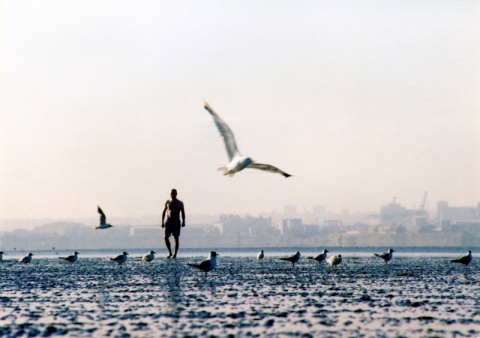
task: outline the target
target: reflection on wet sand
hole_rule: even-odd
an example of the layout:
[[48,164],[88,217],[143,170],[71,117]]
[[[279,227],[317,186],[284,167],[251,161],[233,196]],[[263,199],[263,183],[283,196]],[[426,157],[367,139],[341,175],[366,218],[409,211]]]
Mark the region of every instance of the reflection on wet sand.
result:
[[140,260],[130,260],[120,268],[104,258],[87,258],[79,260],[74,270],[57,259],[36,260],[29,265],[2,263],[0,270],[2,293],[0,297],[0,336],[47,336],[57,334],[69,336],[121,336],[126,335],[147,337],[192,336],[304,335],[337,337],[352,336],[475,336],[480,334],[480,316],[477,292],[480,275],[477,263],[472,261],[466,274],[464,267],[450,263],[448,257],[397,257],[387,265],[379,264],[376,257],[342,255],[344,260],[336,269],[326,266],[320,268],[307,260],[300,260],[294,268],[275,257],[268,256],[261,262],[254,258],[221,256],[216,269],[206,277],[186,264],[203,257],[178,258],[174,260],[158,259],[147,265]]

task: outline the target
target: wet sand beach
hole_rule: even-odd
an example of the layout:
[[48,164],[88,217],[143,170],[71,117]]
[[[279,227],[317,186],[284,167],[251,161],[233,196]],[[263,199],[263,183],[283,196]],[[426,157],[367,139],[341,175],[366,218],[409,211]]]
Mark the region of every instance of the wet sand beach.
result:
[[372,255],[343,255],[343,262],[335,269],[302,258],[292,269],[291,264],[270,256],[259,262],[253,257],[223,256],[221,250],[216,267],[206,278],[203,273],[186,265],[206,257],[195,256],[172,259],[158,258],[149,264],[131,257],[122,267],[104,258],[84,258],[73,264],[54,258],[37,259],[26,265],[7,260],[0,264],[0,336],[35,336],[188,337],[202,336],[235,337],[347,337],[475,337],[480,335],[479,268],[474,260],[467,270],[461,265],[450,263],[451,256],[397,256],[387,265]]

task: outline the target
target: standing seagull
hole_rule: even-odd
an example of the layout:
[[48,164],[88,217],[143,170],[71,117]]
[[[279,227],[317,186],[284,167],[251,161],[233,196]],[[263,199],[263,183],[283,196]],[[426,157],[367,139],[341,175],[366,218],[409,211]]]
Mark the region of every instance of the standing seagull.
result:
[[100,215],[100,219],[99,226],[95,227],[95,229],[106,229],[111,227],[113,226],[107,223],[106,222],[106,217],[104,213],[100,207],[99,205],[97,210]]
[[380,254],[374,253],[375,256],[379,257],[384,260],[387,265],[389,260],[390,261],[392,259],[394,250],[390,248],[387,252]]
[[259,260],[262,260],[264,257],[264,250],[263,249],[257,254],[256,258]]
[[294,255],[287,257],[280,258],[280,260],[288,261],[291,262],[293,267],[294,267],[294,264],[300,260],[301,255],[298,250]]
[[28,255],[18,260],[18,262],[20,262],[26,264],[31,262],[32,261],[32,257],[33,255],[34,254],[30,253]]
[[78,256],[76,256],[80,253],[76,251],[75,250],[74,254],[67,257],[59,257],[59,259],[67,261],[71,263],[75,263],[78,259]]
[[279,169],[271,165],[258,163],[255,162],[249,157],[242,156],[237,147],[233,133],[229,127],[214,110],[210,107],[208,103],[204,101],[204,108],[211,114],[218,129],[224,141],[228,156],[230,162],[225,166],[218,169],[224,172],[222,174],[232,176],[236,173],[246,168],[250,168],[262,170],[274,173],[278,173],[286,177],[290,177],[291,175],[286,173]]
[[116,262],[120,265],[125,262],[126,262],[129,254],[128,253],[124,251],[123,254],[117,256],[113,258],[111,258],[109,259]]
[[306,257],[309,259],[319,261],[317,262],[321,263],[326,260],[327,256],[327,252],[330,252],[326,249],[324,249],[321,254],[318,255],[314,257],[310,256],[311,257]]
[[0,262],[3,261],[3,255],[5,254],[6,255],[3,251],[0,251]]
[[342,258],[341,254],[336,255],[332,256],[325,261],[331,266],[335,268],[338,265],[342,262]]
[[204,260],[200,262],[194,263],[188,263],[188,265],[199,269],[205,272],[205,277],[207,277],[207,273],[215,268],[216,264],[216,258],[219,254],[212,250],[207,260]]
[[142,260],[146,262],[150,262],[153,261],[156,251],[155,253],[152,249],[148,254],[146,254],[142,257],[141,258]]
[[471,250],[469,250],[467,254],[467,255],[460,257],[461,258],[451,260],[451,262],[464,264],[467,269],[469,263],[472,261],[472,257]]

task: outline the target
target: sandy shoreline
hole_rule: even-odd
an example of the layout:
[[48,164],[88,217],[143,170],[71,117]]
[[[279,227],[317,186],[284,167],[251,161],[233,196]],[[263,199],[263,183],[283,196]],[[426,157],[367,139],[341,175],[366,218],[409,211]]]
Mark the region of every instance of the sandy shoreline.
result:
[[6,261],[1,263],[0,336],[132,336],[136,337],[183,336],[323,336],[339,337],[348,336],[475,336],[480,334],[480,298],[478,294],[479,272],[474,260],[466,273],[463,267],[449,262],[450,257],[397,257],[387,266],[374,257],[344,257],[344,261],[336,271],[303,258],[293,269],[289,263],[271,257],[259,262],[255,258],[219,256],[217,268],[206,277],[200,272],[185,265],[205,257],[188,257],[171,260],[160,258],[150,264],[131,259],[122,267],[103,258],[83,258],[73,265],[57,259],[42,259],[26,265]]

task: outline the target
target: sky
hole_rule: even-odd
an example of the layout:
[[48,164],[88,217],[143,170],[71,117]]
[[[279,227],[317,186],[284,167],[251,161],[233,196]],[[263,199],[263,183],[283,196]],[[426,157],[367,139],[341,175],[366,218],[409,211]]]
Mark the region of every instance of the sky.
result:
[[[319,204],[333,211],[377,211],[397,196],[397,202],[409,208],[422,202],[424,191],[428,191],[427,209],[434,209],[438,200],[448,200],[450,204],[475,206],[480,199],[480,1],[305,1],[147,1],[113,0],[97,1],[3,0],[1,4],[0,135],[0,217],[4,219],[96,217],[96,206],[100,204],[108,217],[121,217],[160,214],[172,188],[176,188],[188,214],[246,213],[251,215],[280,212],[286,204],[310,210]],[[223,142],[209,114],[202,106],[206,100],[232,128],[241,154],[251,156],[255,161],[272,164],[293,175],[289,178],[256,170],[245,170],[230,178],[216,170],[228,162]]]

